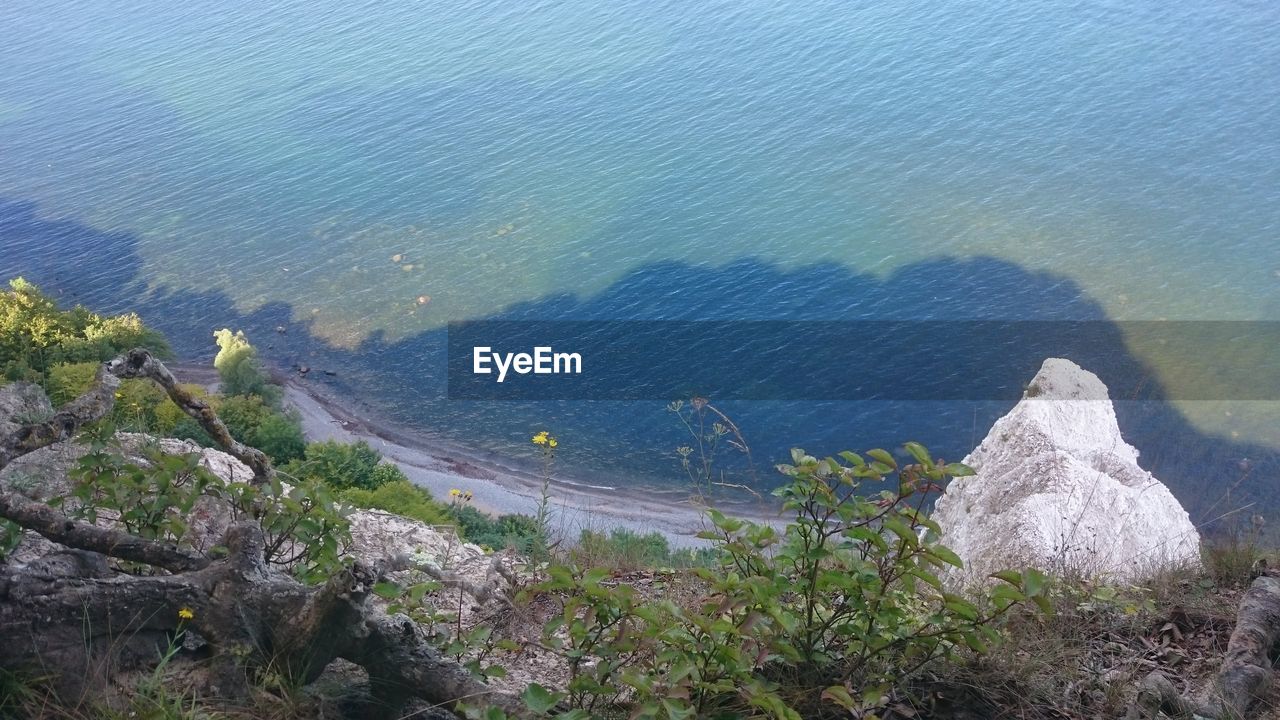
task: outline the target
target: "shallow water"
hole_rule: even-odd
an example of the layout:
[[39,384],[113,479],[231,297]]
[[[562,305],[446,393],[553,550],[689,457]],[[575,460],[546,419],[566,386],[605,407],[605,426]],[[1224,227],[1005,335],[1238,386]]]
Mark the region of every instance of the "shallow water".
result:
[[[343,364],[343,387],[390,414],[504,453],[522,446],[530,429],[552,427],[566,437],[565,465],[660,481],[677,475],[670,452],[680,434],[660,407],[484,405],[444,403],[431,355],[447,321],[485,317],[944,317],[1280,320],[1280,11],[1274,3],[945,2],[854,7],[844,2],[458,2],[415,5],[322,0],[204,5],[138,2],[126,9],[54,0],[12,0],[0,8],[0,269],[107,307],[140,307],[189,353],[208,352],[207,326],[249,326],[269,358]],[[961,454],[1006,405],[878,408],[734,407],[770,457],[794,443],[831,450],[921,438]],[[1214,462],[1257,451],[1230,443],[1277,443],[1272,406],[1181,405],[1206,443],[1222,441]],[[1137,342],[1129,350],[1176,386],[1177,357]],[[1225,353],[1246,366],[1252,353]]]

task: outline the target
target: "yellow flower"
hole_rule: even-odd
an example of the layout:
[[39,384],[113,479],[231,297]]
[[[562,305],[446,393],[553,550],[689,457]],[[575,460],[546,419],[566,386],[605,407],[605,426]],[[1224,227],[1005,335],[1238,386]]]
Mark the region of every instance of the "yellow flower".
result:
[[541,431],[532,437],[531,441],[537,445],[546,445],[549,439],[547,431]]
[[187,607],[181,607],[178,612],[178,617],[182,620],[190,620],[194,618],[194,611]]
[[553,437],[548,439],[548,443],[549,447],[553,448],[557,447],[558,443],[556,439]]
[[462,495],[462,491],[457,488],[453,488],[449,491],[449,495],[456,498]]

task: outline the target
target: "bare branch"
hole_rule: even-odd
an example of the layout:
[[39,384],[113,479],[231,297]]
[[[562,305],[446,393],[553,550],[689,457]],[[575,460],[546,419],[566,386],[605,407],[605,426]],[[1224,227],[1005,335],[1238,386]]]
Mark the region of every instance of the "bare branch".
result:
[[262,451],[245,445],[234,439],[216,413],[208,404],[180,387],[171,372],[145,348],[136,348],[109,362],[108,367],[112,374],[121,378],[148,378],[163,388],[173,402],[189,416],[198,421],[203,429],[229,454],[244,462],[254,473],[254,484],[262,484],[274,477],[274,470],[269,459]]
[[72,520],[47,504],[28,499],[14,492],[0,492],[0,516],[56,542],[71,548],[96,552],[119,559],[142,563],[175,572],[182,572],[204,568],[210,564],[209,559],[200,553],[171,544],[142,539],[123,531]]
[[45,421],[25,426],[10,434],[0,438],[0,469],[16,458],[46,446],[68,439],[84,425],[105,417],[114,407],[115,392],[119,385],[119,379],[111,374],[105,365],[98,369],[92,384],[84,394],[62,406],[52,417]]

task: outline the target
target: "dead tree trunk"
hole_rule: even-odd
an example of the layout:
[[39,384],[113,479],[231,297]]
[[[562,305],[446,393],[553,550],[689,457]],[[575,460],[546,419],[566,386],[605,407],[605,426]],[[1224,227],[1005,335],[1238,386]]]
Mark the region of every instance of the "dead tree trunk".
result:
[[1202,717],[1217,720],[1240,720],[1251,717],[1250,712],[1269,691],[1273,682],[1272,655],[1280,638],[1280,578],[1266,574],[1255,579],[1241,601],[1237,614],[1237,620],[1208,702],[1198,703],[1180,694],[1169,680],[1156,671],[1145,679],[1140,690],[1139,699],[1131,716],[1154,717],[1157,712],[1164,712],[1176,718]]
[[[245,697],[254,669],[269,666],[302,682],[313,681],[334,658],[344,658],[367,669],[375,697],[392,711],[410,697],[451,707],[463,700],[472,705],[496,705],[516,715],[523,714],[523,705],[513,698],[496,693],[436,650],[410,619],[384,614],[370,602],[371,589],[384,570],[358,564],[317,587],[307,586],[266,564],[262,528],[252,521],[231,526],[226,535],[227,558],[216,560],[174,545],[137,538],[122,531],[72,520],[53,508],[10,492],[0,492],[0,516],[68,548],[64,553],[21,568],[0,566],[0,667],[33,669],[60,676],[64,691],[79,692],[94,674],[154,661],[157,651],[179,632],[190,629],[206,640],[212,651],[209,693],[225,698]],[[0,439],[0,467],[25,453],[70,438],[82,425],[104,417],[112,408],[118,377],[149,377],[231,453],[252,467],[259,482],[271,477],[272,469],[266,456],[233,440],[209,405],[181,390],[167,369],[144,350],[135,350],[104,365],[87,394],[60,409],[49,421],[25,427]],[[130,575],[109,569],[107,557],[146,564],[162,572],[153,576]]]

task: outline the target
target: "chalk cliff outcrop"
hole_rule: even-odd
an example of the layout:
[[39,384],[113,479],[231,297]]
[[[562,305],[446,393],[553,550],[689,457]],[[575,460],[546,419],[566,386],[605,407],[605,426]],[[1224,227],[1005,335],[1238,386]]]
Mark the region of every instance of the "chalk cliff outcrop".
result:
[[1162,483],[1138,466],[1138,451],[1123,440],[1106,387],[1098,377],[1066,359],[1048,359],[1028,387],[1025,396],[1012,411],[997,421],[983,442],[964,460],[977,474],[954,480],[939,499],[932,517],[942,528],[942,541],[965,561],[965,570],[951,573],[949,584],[979,582],[997,570],[1031,566],[1117,580],[1137,578],[1145,571],[1172,564],[1199,564],[1200,537],[1185,510]]

